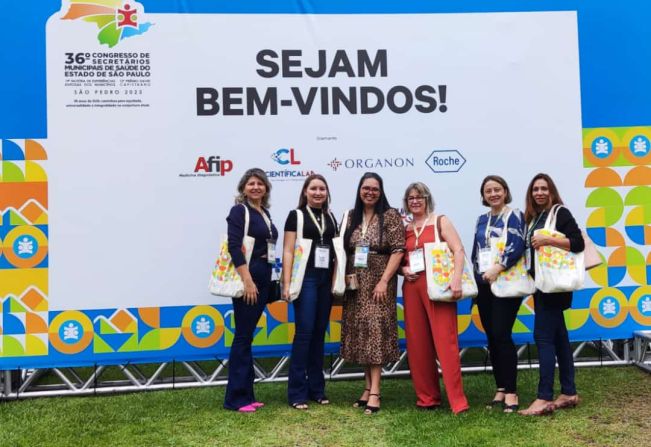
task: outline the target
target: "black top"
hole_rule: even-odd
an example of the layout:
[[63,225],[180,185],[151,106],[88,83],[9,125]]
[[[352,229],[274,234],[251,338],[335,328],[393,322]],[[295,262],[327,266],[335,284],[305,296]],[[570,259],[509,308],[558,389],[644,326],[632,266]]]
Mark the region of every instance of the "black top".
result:
[[[245,257],[242,251],[242,242],[244,234],[245,216],[245,211],[242,204],[237,204],[231,208],[229,215],[227,218],[228,227],[227,231],[229,252],[236,268],[246,263]],[[261,214],[247,203],[246,205],[249,211],[249,224],[248,235],[255,239],[251,260],[262,259],[267,257],[267,240],[270,238],[269,229],[264,219]],[[272,239],[278,240],[278,232],[272,221]],[[271,217],[269,211],[265,209],[264,212],[271,221]]]
[[[556,230],[564,234],[570,240],[570,251],[576,253],[582,252],[585,247],[581,231],[569,210],[565,207],[561,207],[558,211],[556,219]],[[535,295],[535,299],[541,299],[541,305],[550,308],[556,308],[564,310],[571,307],[572,297],[572,292],[546,293],[537,291]],[[540,218],[536,217],[532,221],[536,224],[527,231],[526,240],[527,246],[530,251],[531,259],[535,260],[535,253],[534,249],[531,245],[531,238],[535,230],[543,228],[549,212],[547,210],[540,214]],[[535,279],[535,274],[534,261],[532,264],[529,272]]]
[[[319,232],[317,228],[305,207],[299,208],[303,215],[303,238],[313,240],[308,261],[308,268],[314,268],[314,255],[316,247],[321,245],[321,241]],[[332,267],[334,262],[334,250],[332,240],[335,236],[337,231],[337,225],[336,220],[331,213],[325,213],[325,219],[326,225],[323,237],[323,245],[330,247],[330,267]],[[297,226],[296,209],[289,212],[285,224],[284,231],[297,232]],[[324,217],[321,209],[311,208],[312,212],[321,226]]]

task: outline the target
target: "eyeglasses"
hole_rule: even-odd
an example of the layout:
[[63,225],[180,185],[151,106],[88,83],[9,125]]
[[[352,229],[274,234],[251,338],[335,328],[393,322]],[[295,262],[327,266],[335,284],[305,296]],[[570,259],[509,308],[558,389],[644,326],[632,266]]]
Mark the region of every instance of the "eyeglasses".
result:
[[424,201],[426,197],[424,196],[410,196],[408,197],[407,198],[407,202],[419,202]]
[[360,189],[365,192],[369,192],[376,193],[376,194],[380,192],[380,188],[374,187],[364,186]]

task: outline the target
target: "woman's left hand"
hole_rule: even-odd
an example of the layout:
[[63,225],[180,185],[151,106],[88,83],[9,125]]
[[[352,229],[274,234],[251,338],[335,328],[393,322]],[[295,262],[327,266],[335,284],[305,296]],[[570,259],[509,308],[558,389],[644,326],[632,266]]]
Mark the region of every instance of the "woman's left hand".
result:
[[535,234],[537,235],[532,236],[531,241],[532,246],[536,249],[537,249],[543,246],[552,245],[553,238],[549,236],[540,234]]
[[482,276],[482,278],[486,281],[490,283],[493,283],[497,278],[499,274],[500,273],[504,270],[503,266],[499,264],[490,267]]
[[373,296],[374,300],[378,303],[383,300],[387,298],[387,292],[388,284],[385,280],[381,279],[377,284],[374,289],[373,292]]
[[454,275],[448,286],[448,289],[451,290],[452,294],[452,298],[455,300],[462,298],[461,276],[458,276]]

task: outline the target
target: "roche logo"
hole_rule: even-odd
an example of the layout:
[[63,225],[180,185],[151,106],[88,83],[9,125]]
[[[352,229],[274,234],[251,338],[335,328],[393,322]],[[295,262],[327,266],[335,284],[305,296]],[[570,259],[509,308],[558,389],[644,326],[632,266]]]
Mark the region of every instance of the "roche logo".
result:
[[441,173],[458,172],[466,162],[466,160],[458,150],[434,150],[426,160],[426,163],[434,173]]

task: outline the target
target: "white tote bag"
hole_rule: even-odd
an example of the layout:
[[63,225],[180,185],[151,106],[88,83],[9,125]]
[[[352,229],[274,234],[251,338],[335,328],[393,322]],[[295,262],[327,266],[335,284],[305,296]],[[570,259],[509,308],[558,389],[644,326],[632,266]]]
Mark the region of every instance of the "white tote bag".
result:
[[[243,296],[244,292],[244,286],[242,280],[233,263],[228,247],[228,235],[223,235],[221,244],[219,256],[216,261],[211,273],[209,284],[209,290],[211,294],[219,296],[238,298]],[[242,247],[247,265],[250,261],[254,244],[254,237],[248,236],[249,220],[250,220],[248,208],[243,204],[245,214],[244,233]]]
[[[435,242],[424,244],[426,271],[427,289],[429,298],[434,301],[457,301],[452,298],[452,292],[448,287],[454,272],[454,256],[448,246],[447,242],[439,240],[438,229],[438,220],[435,215],[434,236]],[[472,267],[467,258],[464,257],[464,267],[462,277],[462,299],[476,296],[478,292],[477,286],[472,271]]]
[[[494,295],[501,298],[520,297],[527,296],[533,294],[536,290],[534,281],[529,274],[526,267],[526,260],[523,252],[523,254],[517,262],[517,263],[510,268],[499,273],[496,279],[491,285],[491,290]],[[499,263],[506,247],[506,243],[508,232],[508,222],[514,210],[510,210],[503,222],[503,231],[501,236],[497,238],[491,238],[491,253],[494,264]]]
[[348,209],[344,215],[340,225],[338,236],[332,239],[335,257],[335,265],[334,278],[332,286],[332,294],[339,296],[343,296],[345,292],[346,286],[345,282],[346,262],[347,262],[344,244],[344,235],[349,213]]
[[[535,251],[535,285],[537,289],[545,293],[552,293],[573,291],[581,289],[584,283],[585,272],[583,252],[575,253],[546,244]],[[546,220],[544,228],[535,231],[534,235],[541,234],[553,237],[564,238],[564,234],[556,230],[556,216],[561,206],[555,205],[551,210]]]
[[303,238],[303,231],[304,221],[303,214],[300,210],[296,210],[297,226],[296,236],[290,281],[289,296],[290,301],[294,301],[299,296],[301,289],[312,245],[312,240]]

